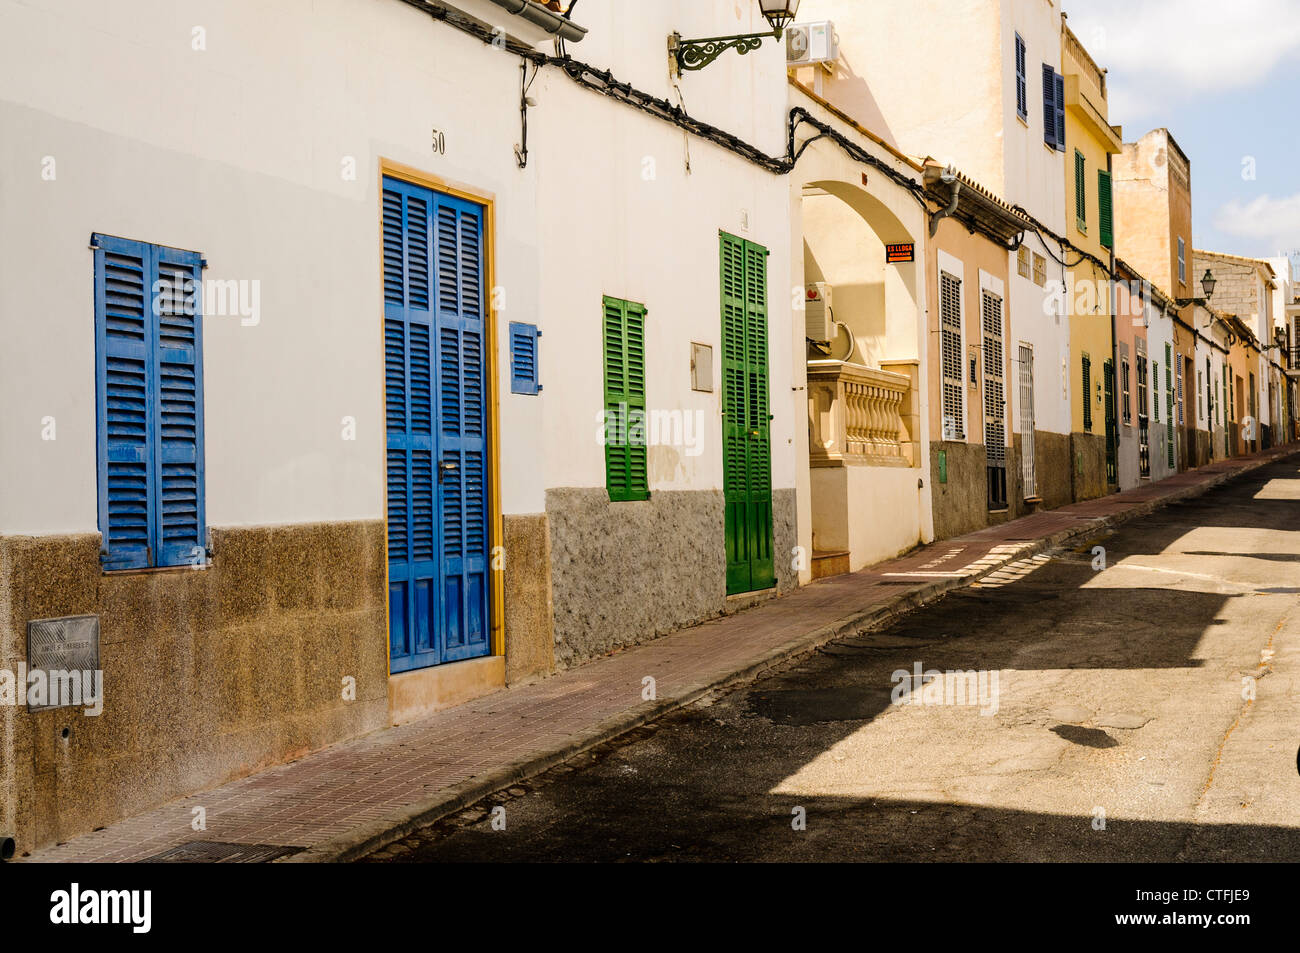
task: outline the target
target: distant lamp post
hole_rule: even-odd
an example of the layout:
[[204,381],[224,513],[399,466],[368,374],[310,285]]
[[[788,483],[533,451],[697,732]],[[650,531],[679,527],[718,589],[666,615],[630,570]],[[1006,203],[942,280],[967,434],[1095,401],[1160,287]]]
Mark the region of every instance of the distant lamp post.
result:
[[764,40],[770,37],[780,38],[786,26],[794,20],[801,0],[758,0],[761,12],[772,28],[772,32],[685,40],[676,32],[669,37],[668,46],[678,72],[701,70],[715,60],[728,49],[735,49],[742,55],[760,48]]

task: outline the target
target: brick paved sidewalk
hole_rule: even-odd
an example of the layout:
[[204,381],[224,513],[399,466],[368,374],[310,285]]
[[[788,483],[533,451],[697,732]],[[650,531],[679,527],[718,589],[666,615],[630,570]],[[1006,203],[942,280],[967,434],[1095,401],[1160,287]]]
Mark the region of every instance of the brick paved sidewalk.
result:
[[[176,802],[30,855],[28,862],[141,860],[192,840],[303,846],[293,860],[346,860],[372,850],[488,794],[698,698],[714,688],[747,680],[766,668],[984,576],[1013,561],[1139,515],[1177,498],[1195,495],[1234,476],[1298,451],[1292,447],[1221,462],[1131,491],[1057,509],[926,546],[906,556],[857,573],[823,580],[757,607],[668,635],[529,685],[508,689],[415,723],[378,732]],[[193,807],[206,809],[206,830],[198,834],[190,828]],[[642,701],[642,679],[656,679],[657,701]]]

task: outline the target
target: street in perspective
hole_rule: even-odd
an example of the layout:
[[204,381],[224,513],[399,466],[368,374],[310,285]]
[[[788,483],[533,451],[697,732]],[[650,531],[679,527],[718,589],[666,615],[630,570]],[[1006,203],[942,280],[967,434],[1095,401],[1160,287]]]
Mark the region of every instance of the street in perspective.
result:
[[1287,921],[1286,865],[1300,862],[1300,187],[1296,173],[1300,20],[1287,0],[0,0],[0,861],[9,909],[59,940],[142,935],[236,939],[263,921],[274,940],[374,941],[374,911],[451,917],[506,906],[517,923],[554,922],[554,897],[669,895],[683,924],[708,897],[741,897],[764,913],[767,864],[801,865],[799,893],[831,897],[844,862],[895,866],[862,874],[881,923],[954,922],[1043,923],[1052,933],[1205,930],[1222,935]]
[[[1083,544],[1020,560],[883,627],[836,640],[741,689],[707,695],[684,710],[492,797],[367,857],[372,862],[537,861],[966,861],[1300,861],[1300,807],[1294,795],[1300,697],[1300,455],[1195,499],[1176,503]],[[504,827],[493,828],[496,807],[503,807]]]

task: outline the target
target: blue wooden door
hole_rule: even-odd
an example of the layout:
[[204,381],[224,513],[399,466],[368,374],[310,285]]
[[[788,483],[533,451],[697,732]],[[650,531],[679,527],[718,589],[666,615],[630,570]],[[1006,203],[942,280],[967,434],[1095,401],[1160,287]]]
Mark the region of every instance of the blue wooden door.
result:
[[485,304],[484,226],[482,206],[400,181],[384,178],[383,203],[389,598],[391,671],[395,673],[489,654],[484,318]]

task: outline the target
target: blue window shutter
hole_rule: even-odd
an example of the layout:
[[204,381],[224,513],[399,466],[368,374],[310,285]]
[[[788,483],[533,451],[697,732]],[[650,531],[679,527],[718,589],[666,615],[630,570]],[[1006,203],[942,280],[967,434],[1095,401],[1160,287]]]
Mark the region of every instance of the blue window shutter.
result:
[[1055,89],[1055,70],[1048,64],[1042,65],[1043,92],[1044,140],[1047,145],[1053,148],[1057,148],[1056,106]]
[[197,254],[108,236],[95,235],[95,288],[98,502],[104,569],[115,570],[202,563],[205,539],[200,286],[201,260]]
[[156,566],[199,565],[204,561],[205,539],[203,477],[203,428],[201,351],[200,258],[194,253],[153,246],[157,331],[154,350],[156,391],[155,451],[157,492]]
[[509,326],[511,362],[511,391],[518,394],[537,395],[542,389],[539,380],[539,370],[538,339],[541,333],[535,325],[517,322],[511,322]]
[[1054,74],[1055,101],[1056,151],[1065,152],[1066,148],[1065,109],[1065,101],[1064,78],[1059,74]]
[[1018,115],[1022,118],[1027,118],[1028,112],[1027,83],[1027,67],[1026,46],[1022,36],[1015,34],[1015,60],[1017,107]]
[[154,477],[152,458],[154,423],[151,360],[151,254],[147,245],[97,235],[91,240],[95,248],[95,295],[97,418],[98,504],[103,567],[112,570],[146,568],[152,561],[153,496],[151,489]]

